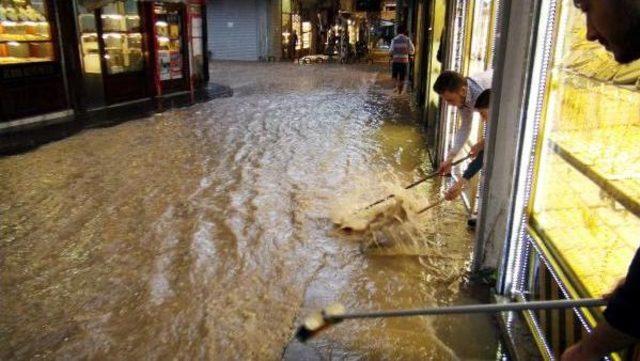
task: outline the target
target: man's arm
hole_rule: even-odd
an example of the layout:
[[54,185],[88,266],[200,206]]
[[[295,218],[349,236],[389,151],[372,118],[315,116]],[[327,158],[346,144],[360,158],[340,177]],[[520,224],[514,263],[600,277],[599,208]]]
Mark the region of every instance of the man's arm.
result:
[[631,346],[640,341],[639,340],[617,330],[611,326],[606,321],[602,321],[591,333],[586,336],[578,343],[566,350],[561,357],[561,361],[599,361],[605,356],[613,352],[619,351]]
[[410,55],[414,55],[415,53],[415,47],[411,39],[409,37],[409,53]]
[[484,152],[480,151],[477,157],[469,164],[467,168],[463,174],[463,178],[467,180],[469,180],[472,178],[482,169],[483,165],[483,160]]
[[592,333],[588,335],[575,345],[566,350],[562,357],[561,361],[588,360],[599,360],[609,353],[625,349],[640,341],[640,288],[640,248],[636,254],[630,266],[624,282],[619,284],[611,296],[604,314],[605,321],[599,323]]
[[468,138],[471,131],[472,119],[473,114],[471,110],[467,109],[463,109],[461,112],[462,121],[461,126],[457,129],[454,140],[454,143],[447,159],[447,160],[452,161],[458,154],[464,146]]
[[482,168],[483,164],[483,157],[484,153],[482,150],[478,155],[467,167],[463,174],[462,178],[458,180],[455,184],[446,191],[445,195],[445,199],[450,201],[458,197],[470,179],[474,177]]
[[390,42],[389,53],[391,55],[393,55],[393,52],[395,43],[395,39],[396,38],[392,39],[391,44]]

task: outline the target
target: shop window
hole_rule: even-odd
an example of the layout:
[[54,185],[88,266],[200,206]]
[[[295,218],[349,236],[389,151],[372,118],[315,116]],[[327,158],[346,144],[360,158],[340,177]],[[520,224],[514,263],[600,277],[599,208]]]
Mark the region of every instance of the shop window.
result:
[[302,25],[302,45],[303,49],[308,49],[311,47],[312,31],[312,27],[311,22],[303,22]]
[[44,0],[2,0],[0,4],[0,65],[54,61],[55,55],[52,39],[50,21],[50,12]]
[[141,27],[141,23],[137,0],[127,0],[125,1],[117,1],[102,8],[100,12],[100,19],[102,30],[102,40],[104,44],[104,57],[108,74],[115,74],[129,72],[143,71],[144,63]]
[[640,93],[637,86],[640,73],[640,62],[620,66],[601,45],[585,41],[585,19],[583,14],[574,7],[571,0],[563,0],[554,44],[548,44],[548,48],[553,54],[539,134],[533,199],[529,211],[529,224],[558,258],[574,280],[579,291],[589,296],[597,297],[609,292],[619,279],[623,277],[640,241],[640,150],[636,144],[640,136]]

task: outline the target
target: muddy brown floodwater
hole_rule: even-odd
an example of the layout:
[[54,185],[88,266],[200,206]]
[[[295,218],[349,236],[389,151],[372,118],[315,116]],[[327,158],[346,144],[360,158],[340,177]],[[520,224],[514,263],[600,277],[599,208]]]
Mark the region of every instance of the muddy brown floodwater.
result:
[[[407,184],[429,171],[423,136],[405,97],[392,97],[387,73],[373,67],[235,63],[213,63],[212,79],[233,86],[236,95],[102,129],[92,129],[26,153],[0,159],[1,262],[0,305],[0,359],[232,360],[408,360],[495,359],[497,342],[493,324],[488,316],[466,316],[350,321],[337,325],[304,346],[290,340],[295,327],[308,312],[339,301],[349,309],[367,310],[468,303],[483,300],[464,279],[471,253],[471,235],[466,229],[465,211],[458,202],[447,204],[423,216],[424,245],[408,249],[392,246],[360,253],[360,238],[335,231],[329,213],[348,198],[355,204],[379,198],[386,184]],[[439,183],[430,183],[414,190],[417,201],[435,200],[441,192]]]

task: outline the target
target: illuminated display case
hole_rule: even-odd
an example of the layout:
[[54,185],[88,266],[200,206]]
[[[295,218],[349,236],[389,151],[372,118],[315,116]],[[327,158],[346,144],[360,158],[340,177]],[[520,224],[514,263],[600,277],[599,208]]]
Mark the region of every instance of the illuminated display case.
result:
[[108,74],[116,74],[120,73],[142,71],[144,66],[141,27],[141,23],[138,6],[138,1],[129,0],[125,1],[118,1],[103,7],[100,16],[102,40],[104,44],[104,58],[106,61],[106,70]]
[[78,37],[80,56],[83,73],[83,81],[86,91],[87,102],[92,106],[97,106],[104,102],[112,104],[144,98],[149,94],[146,82],[146,61],[145,50],[147,49],[142,10],[143,3],[137,0],[117,0],[96,9],[85,7],[81,1],[76,4]]
[[0,65],[54,61],[55,57],[49,16],[50,12],[44,0],[2,0],[0,4]]
[[[512,268],[507,267],[506,273],[516,298],[523,300],[573,299],[602,296],[611,291],[626,273],[631,260],[640,245],[640,193],[638,189],[640,182],[639,150],[635,147],[640,127],[640,92],[637,87],[640,70],[640,62],[620,66],[599,44],[586,41],[585,16],[573,6],[572,0],[542,2],[537,23],[534,57],[529,67],[531,88],[526,96],[528,104],[524,126],[522,167],[524,179],[519,187],[523,196],[517,207],[525,207],[522,229],[516,235]],[[524,314],[541,351],[549,357],[558,357],[566,348],[584,335],[602,319],[599,310],[575,309],[533,312]],[[625,355],[611,355],[614,360],[624,359]]]
[[530,210],[530,224],[548,245],[555,250],[584,296],[600,296],[610,291],[621,277],[625,275],[628,266],[640,243],[640,163],[640,151],[635,144],[640,137],[640,93],[635,86],[640,76],[640,62],[624,66],[617,65],[610,54],[598,45],[585,41],[585,17],[567,1],[563,5],[556,36],[553,61],[549,77],[540,133],[535,187]]
[[65,117],[72,113],[69,107],[69,91],[65,84],[66,80],[63,58],[59,56],[62,43],[68,28],[57,23],[61,11],[67,11],[66,2],[59,6],[54,6],[54,0],[0,0],[0,122],[7,122],[18,120],[32,122],[42,119]]

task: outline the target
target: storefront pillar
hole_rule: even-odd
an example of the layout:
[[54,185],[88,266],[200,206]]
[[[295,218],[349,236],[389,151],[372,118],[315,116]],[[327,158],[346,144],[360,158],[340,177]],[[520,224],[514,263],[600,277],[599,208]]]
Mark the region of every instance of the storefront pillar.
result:
[[492,91],[492,107],[491,120],[487,126],[485,146],[487,156],[485,160],[484,183],[482,190],[473,266],[475,270],[487,268],[499,269],[500,275],[498,286],[498,294],[508,294],[513,282],[513,266],[508,261],[514,258],[509,256],[515,254],[513,238],[517,236],[517,231],[522,219],[522,207],[516,206],[523,201],[516,197],[517,191],[518,177],[523,176],[520,167],[522,143],[521,137],[525,124],[524,96],[528,91],[529,81],[526,69],[530,61],[533,37],[536,2],[531,0],[501,0],[498,19],[501,23],[497,24],[495,63]]

